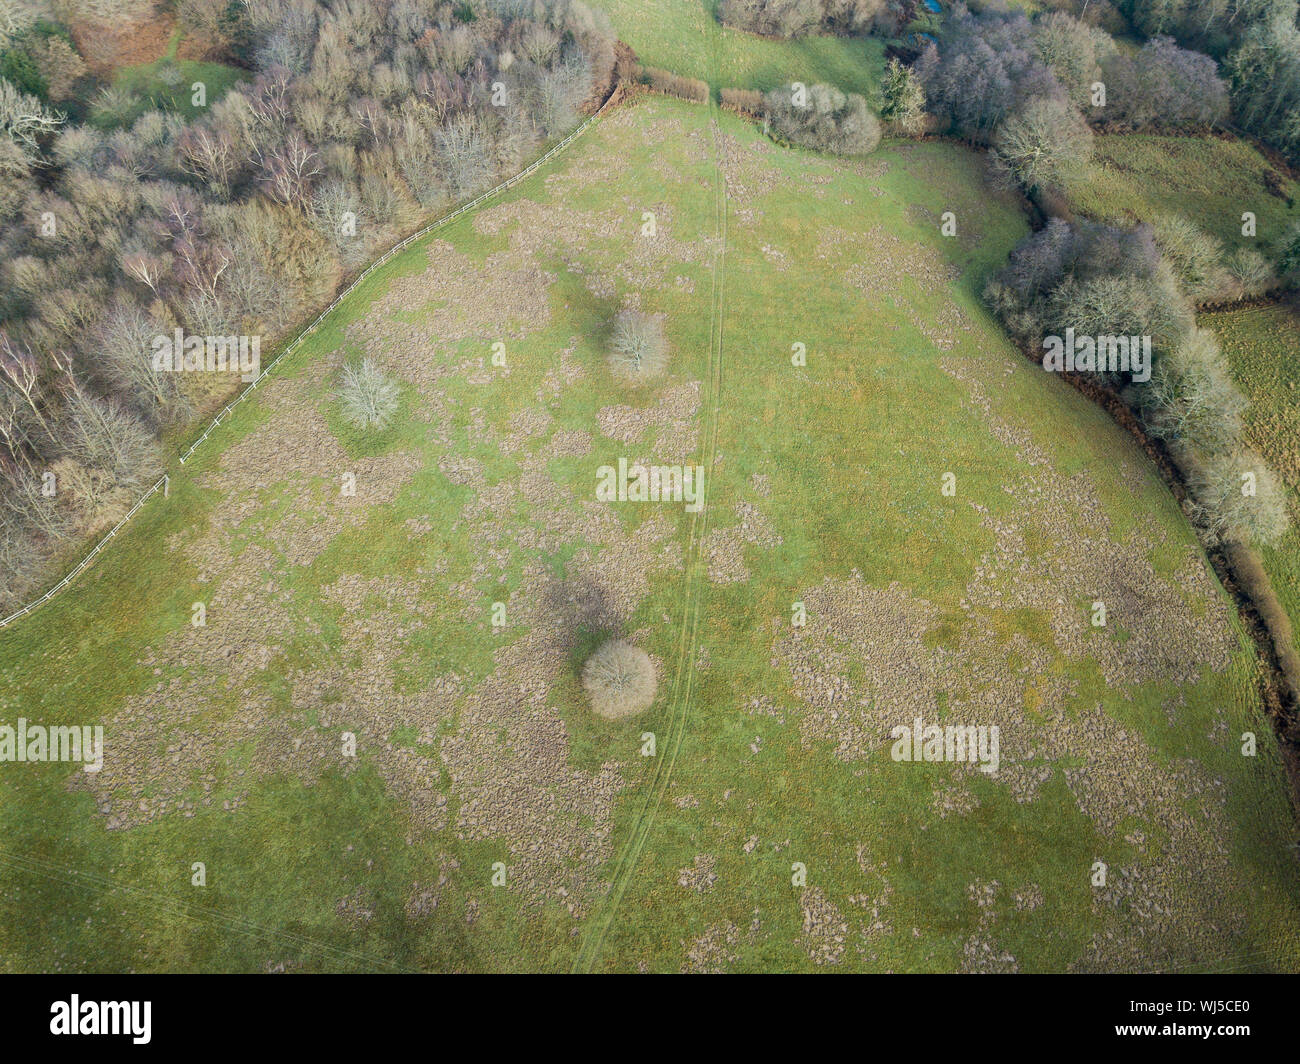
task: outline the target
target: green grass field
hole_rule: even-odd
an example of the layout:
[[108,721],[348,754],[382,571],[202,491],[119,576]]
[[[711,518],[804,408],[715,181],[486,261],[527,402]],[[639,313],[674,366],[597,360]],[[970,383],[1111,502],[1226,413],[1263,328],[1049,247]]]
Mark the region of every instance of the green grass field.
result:
[[[1095,137],[1094,163],[1065,186],[1065,195],[1072,211],[1113,225],[1150,221],[1163,214],[1180,214],[1221,240],[1228,249],[1252,245],[1272,259],[1279,239],[1300,216],[1296,183],[1277,171],[1251,144],[1236,140],[1139,134],[1116,134]],[[1256,237],[1244,237],[1242,217],[1247,211],[1256,215]]]
[[1203,315],[1202,324],[1216,333],[1235,380],[1250,403],[1245,415],[1247,441],[1284,480],[1291,494],[1292,526],[1280,542],[1259,552],[1276,594],[1291,622],[1293,633],[1300,632],[1300,317],[1291,306],[1275,306]]
[[835,85],[844,91],[861,93],[876,106],[884,64],[884,43],[876,38],[811,37],[787,41],[762,38],[718,25],[713,0],[593,0],[591,7],[607,13],[619,38],[633,48],[642,64],[707,81],[716,94],[722,88],[771,89],[794,80]]
[[[653,96],[612,112],[564,155],[499,200],[416,245],[378,271],[203,448],[72,590],[0,636],[0,718],[105,725],[106,762],[97,777],[64,766],[6,765],[0,775],[0,966],[7,970],[607,970],[1296,969],[1296,871],[1284,779],[1254,690],[1254,657],[1175,503],[1126,436],[1070,389],[1017,356],[976,297],[1027,227],[1015,205],[984,190],[980,156],[947,144],[899,145],[852,163],[777,148],[739,118]],[[643,716],[617,724],[592,718],[577,680],[583,659],[603,636],[619,633],[656,660],[660,697]],[[679,506],[596,502],[595,469],[622,459],[703,466],[709,504],[694,516]],[[890,728],[915,719],[1001,727],[1001,770],[891,760]],[[625,303],[666,315],[674,361],[662,381],[633,389],[610,376],[603,355],[610,318]],[[381,437],[345,428],[334,395],[339,365],[366,354],[404,383],[400,419]],[[1260,756],[1241,757],[1238,736],[1257,732]],[[939,236],[944,210],[958,214],[959,238]],[[1107,602],[1108,626],[1089,625],[1093,601]]]

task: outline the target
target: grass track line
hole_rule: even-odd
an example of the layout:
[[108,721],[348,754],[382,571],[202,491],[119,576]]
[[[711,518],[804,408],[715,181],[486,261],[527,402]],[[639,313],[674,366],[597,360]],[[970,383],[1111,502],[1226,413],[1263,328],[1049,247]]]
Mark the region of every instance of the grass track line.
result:
[[[679,642],[678,661],[670,702],[672,709],[665,754],[659,760],[631,832],[616,862],[610,888],[583,941],[572,970],[590,974],[598,962],[607,931],[611,927],[651,831],[681,749],[695,685],[699,624],[707,562],[702,548],[710,525],[711,504],[707,503],[693,519],[687,554],[687,603]],[[710,342],[709,378],[712,395],[706,399],[704,466],[711,478],[717,452],[723,371],[722,355],[725,314],[725,273],[727,241],[727,208],[717,104],[711,98],[709,122],[715,157],[714,197],[716,244],[711,275]],[[718,29],[714,19],[712,58],[715,71],[718,63]],[[706,12],[713,10],[705,0]]]

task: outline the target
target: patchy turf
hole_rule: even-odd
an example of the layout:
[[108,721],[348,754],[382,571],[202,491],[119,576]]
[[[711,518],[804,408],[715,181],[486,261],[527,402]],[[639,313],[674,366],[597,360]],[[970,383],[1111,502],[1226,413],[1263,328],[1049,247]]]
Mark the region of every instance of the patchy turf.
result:
[[[9,969],[953,969],[1296,968],[1296,871],[1280,764],[1254,694],[1254,657],[1174,502],[1125,435],[1062,383],[1019,358],[978,303],[980,284],[1026,230],[1016,206],[983,190],[980,157],[948,144],[902,145],[850,163],[779,149],[738,119],[659,97],[613,111],[564,155],[500,200],[414,246],[376,273],[203,448],[73,591],[0,636],[0,717],[106,725],[104,771],[9,765],[0,774],[0,955]],[[579,686],[585,656],[614,634],[648,651],[661,682],[653,707],[626,722],[594,718]],[[915,719],[1001,727],[1001,768],[893,762],[889,729]],[[597,502],[596,467],[623,459],[704,467],[707,507]],[[612,378],[604,359],[609,320],[624,304],[665,315],[673,360],[664,378],[635,388]],[[402,413],[380,440],[344,427],[334,392],[339,366],[364,353],[403,382]],[[944,210],[963,219],[958,240],[938,234]],[[1239,756],[1242,731],[1260,734],[1260,756]],[[1108,603],[1108,627],[1088,623],[1094,600]],[[1090,885],[1095,861],[1108,865],[1107,886]]]
[[[1131,224],[1167,214],[1180,214],[1223,242],[1229,250],[1243,245],[1257,248],[1273,261],[1279,240],[1300,214],[1296,183],[1276,168],[1249,143],[1237,139],[1139,134],[1112,134],[1095,137],[1094,162],[1065,185],[1065,197],[1072,211],[1110,224]],[[1256,215],[1256,236],[1243,236],[1243,213]]]
[[1245,413],[1246,440],[1285,481],[1290,494],[1291,527],[1279,543],[1258,551],[1280,603],[1289,618],[1292,633],[1300,633],[1300,315],[1294,307],[1281,305],[1204,315],[1201,323],[1215,332],[1237,383],[1251,404]]

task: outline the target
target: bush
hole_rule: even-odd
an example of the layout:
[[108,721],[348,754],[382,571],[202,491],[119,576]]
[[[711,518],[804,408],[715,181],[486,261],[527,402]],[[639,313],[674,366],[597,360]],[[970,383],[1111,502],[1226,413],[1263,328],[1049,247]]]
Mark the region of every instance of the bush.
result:
[[0,54],[0,76],[9,82],[20,91],[43,100],[49,100],[48,85],[39,68],[35,59],[25,50],[14,48]]
[[721,101],[723,106],[739,113],[756,116],[761,116],[764,109],[764,98],[762,93],[756,90],[725,88],[721,90]]
[[644,651],[621,640],[610,640],[601,645],[585,663],[582,673],[582,684],[588,695],[594,714],[606,719],[620,719],[643,712],[653,703],[656,691],[656,678],[653,663]]
[[1225,264],[1225,269],[1237,288],[1238,298],[1250,298],[1268,290],[1276,281],[1273,269],[1263,255],[1253,248],[1240,247],[1229,256]]
[[834,87],[820,84],[806,87],[795,84],[768,92],[764,101],[766,119],[779,136],[793,144],[837,155],[864,155],[874,150],[882,139],[879,120],[868,110],[864,97],[856,94],[845,94]]
[[[1259,456],[1241,447],[1233,452],[1204,457],[1189,473],[1188,486],[1192,497],[1191,518],[1218,542],[1268,545],[1276,542],[1286,531],[1289,524],[1284,487]],[[1248,474],[1254,474],[1254,494],[1248,493]]]
[[709,103],[710,91],[707,83],[701,80],[684,77],[662,69],[650,67],[642,67],[638,70],[639,80],[648,85],[655,91],[699,103]]
[[617,375],[633,379],[647,379],[658,375],[666,368],[668,361],[668,349],[664,331],[662,316],[647,314],[632,310],[622,310],[616,317],[611,341],[610,364]]
[[1228,280],[1221,264],[1223,249],[1218,240],[1181,216],[1168,214],[1157,219],[1154,224],[1157,245],[1173,266],[1184,289],[1193,300],[1202,301],[1214,295],[1223,293]]
[[342,372],[340,391],[343,415],[348,422],[361,429],[383,429],[388,425],[397,409],[400,395],[397,385],[387,378],[370,359],[365,359],[357,366],[345,366]]

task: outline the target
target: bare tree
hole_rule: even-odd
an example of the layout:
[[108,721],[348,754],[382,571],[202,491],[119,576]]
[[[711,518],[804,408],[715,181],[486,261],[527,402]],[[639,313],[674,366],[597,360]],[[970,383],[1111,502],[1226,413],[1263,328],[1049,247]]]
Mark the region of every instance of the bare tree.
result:
[[163,331],[158,322],[142,311],[134,301],[120,299],[110,310],[98,329],[97,336],[103,368],[121,392],[134,398],[155,424],[163,424],[187,412],[188,407],[179,391],[176,374],[155,368],[153,354],[154,339]]
[[344,418],[358,428],[379,430],[387,427],[398,408],[400,395],[397,385],[386,377],[375,363],[365,358],[358,366],[349,365],[344,367],[341,376],[340,393]]
[[649,379],[663,372],[668,362],[668,347],[664,332],[662,315],[653,315],[633,310],[623,310],[616,316],[611,339],[610,364],[617,374],[634,379]]
[[438,131],[435,138],[441,163],[448,184],[460,198],[468,196],[484,187],[491,178],[492,172],[489,141],[481,125],[472,114],[461,114]]
[[32,160],[39,160],[40,152],[39,138],[57,133],[65,119],[64,115],[50,110],[36,97],[22,92],[7,80],[0,77],[0,133],[17,146]]
[[1089,162],[1092,152],[1092,133],[1073,106],[1065,101],[1049,97],[1032,99],[1003,123],[994,137],[994,158],[1009,176],[1028,189],[1059,187],[1062,181]]
[[[26,524],[43,535],[58,540],[66,539],[71,533],[69,516],[66,509],[58,506],[57,485],[54,493],[47,491],[46,486],[49,482],[44,475],[37,476],[35,472],[23,472],[8,479],[11,490],[5,493],[4,506],[9,512],[12,519]],[[0,527],[7,525],[9,521],[0,521]]]
[[188,127],[177,142],[177,155],[181,169],[204,183],[223,198],[229,198],[232,181],[240,169],[242,162],[234,135],[225,129],[204,123]]
[[1193,502],[1192,518],[1217,540],[1269,545],[1280,539],[1289,526],[1285,487],[1258,455],[1243,448],[1229,453],[1212,456],[1192,468],[1187,479]]
[[311,181],[321,173],[318,155],[299,133],[292,131],[283,142],[270,150],[264,161],[263,174],[263,187],[271,198],[285,205],[305,210],[310,201]]
[[151,251],[141,245],[137,244],[122,250],[119,256],[119,265],[126,276],[146,286],[155,298],[161,298],[161,287],[169,274],[171,263],[168,255]]
[[1195,461],[1197,456],[1230,450],[1240,436],[1246,401],[1235,386],[1226,367],[1214,334],[1208,330],[1196,328],[1178,347],[1160,353],[1149,385],[1140,393],[1145,418],[1154,433],[1169,442],[1189,461]]
[[12,395],[16,401],[26,408],[34,421],[44,431],[48,431],[49,425],[42,408],[44,404],[41,392],[41,370],[35,354],[26,346],[12,339],[8,334],[0,330],[0,390]]
[[585,663],[582,673],[582,682],[590,700],[593,712],[605,719],[621,719],[647,710],[654,701],[657,683],[653,663],[644,651],[622,640],[611,640],[602,644]]
[[78,383],[68,389],[66,431],[63,442],[65,453],[83,466],[96,471],[102,476],[107,490],[122,489],[133,494],[162,473],[157,441],[145,426],[116,403],[93,396]]

